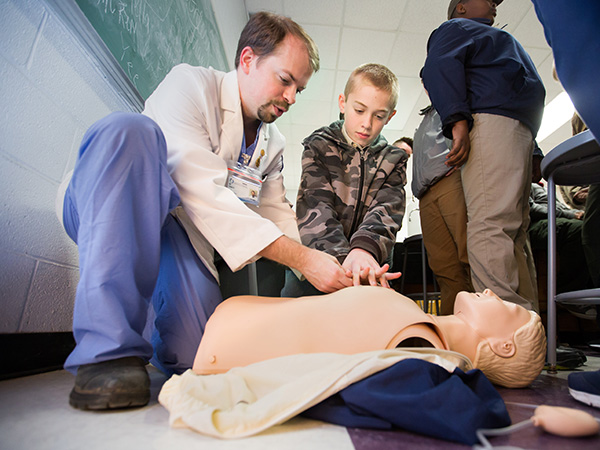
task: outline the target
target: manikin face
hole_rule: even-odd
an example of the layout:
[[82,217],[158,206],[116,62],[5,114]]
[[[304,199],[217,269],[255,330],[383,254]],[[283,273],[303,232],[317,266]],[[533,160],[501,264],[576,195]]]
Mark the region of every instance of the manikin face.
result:
[[357,144],[361,146],[366,146],[372,143],[379,135],[384,127],[396,112],[390,106],[390,94],[366,82],[360,77],[356,82],[353,91],[349,93],[348,98],[344,98],[344,94],[340,94],[338,102],[340,110],[344,115],[344,127],[349,137]]
[[473,329],[481,338],[488,339],[503,339],[512,336],[514,332],[530,320],[530,313],[522,307],[516,304],[504,301],[501,299],[490,290],[486,289],[483,293],[476,293],[460,292],[457,295],[454,308],[454,315],[459,318]]
[[491,24],[493,24],[496,13],[496,3],[490,0],[467,0],[466,2],[457,4],[456,11],[460,13],[464,12],[463,14],[459,14],[454,17],[467,18],[485,18],[491,20]]
[[[283,114],[295,103],[297,94],[304,90],[312,74],[306,47],[300,39],[292,35],[288,35],[271,54],[261,57],[255,54],[249,46],[243,49],[240,55],[240,62],[238,68],[238,77],[244,117],[251,120],[260,120],[270,124]],[[240,69],[243,73],[239,73]]]

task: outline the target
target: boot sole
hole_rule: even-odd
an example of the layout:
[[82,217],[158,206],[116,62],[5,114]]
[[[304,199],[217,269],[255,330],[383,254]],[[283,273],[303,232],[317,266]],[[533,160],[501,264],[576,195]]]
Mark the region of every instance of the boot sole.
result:
[[69,397],[69,403],[72,407],[83,410],[98,410],[119,409],[141,407],[148,404],[150,397],[150,392],[134,394],[128,393],[85,394],[72,390]]

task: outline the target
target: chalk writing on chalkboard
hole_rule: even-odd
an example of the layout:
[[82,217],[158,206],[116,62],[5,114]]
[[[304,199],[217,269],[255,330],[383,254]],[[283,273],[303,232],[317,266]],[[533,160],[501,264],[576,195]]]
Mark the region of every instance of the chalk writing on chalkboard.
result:
[[210,0],[76,0],[77,4],[104,42],[123,70],[144,99],[148,97],[173,66],[184,62],[192,65],[209,66],[225,71],[229,69]]

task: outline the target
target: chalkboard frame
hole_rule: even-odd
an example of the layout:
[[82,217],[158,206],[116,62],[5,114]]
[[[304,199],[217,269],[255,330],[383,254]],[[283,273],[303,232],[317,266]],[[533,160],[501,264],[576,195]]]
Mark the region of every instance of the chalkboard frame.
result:
[[63,23],[68,32],[73,36],[75,40],[90,57],[90,60],[107,80],[116,93],[136,111],[141,112],[144,107],[144,99],[138,91],[99,35],[74,0],[63,0],[59,1],[43,0],[47,6]]

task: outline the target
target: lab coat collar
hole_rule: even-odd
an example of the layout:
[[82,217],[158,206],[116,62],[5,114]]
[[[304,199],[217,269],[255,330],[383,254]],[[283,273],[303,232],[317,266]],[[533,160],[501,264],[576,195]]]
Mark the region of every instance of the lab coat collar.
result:
[[220,106],[222,113],[222,127],[220,135],[220,145],[219,153],[224,160],[236,160],[239,156],[240,151],[243,139],[243,121],[237,74],[235,70],[226,74],[223,79],[221,85]]

